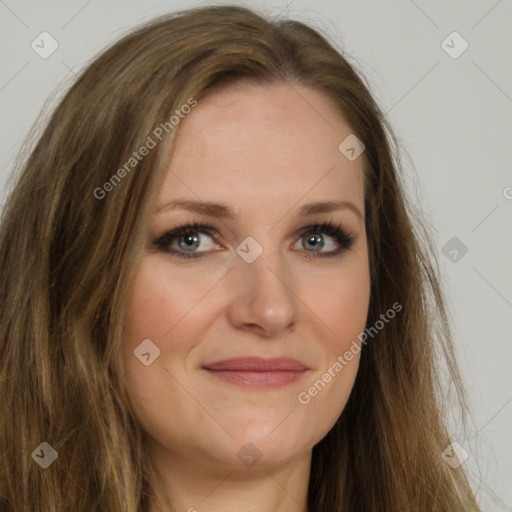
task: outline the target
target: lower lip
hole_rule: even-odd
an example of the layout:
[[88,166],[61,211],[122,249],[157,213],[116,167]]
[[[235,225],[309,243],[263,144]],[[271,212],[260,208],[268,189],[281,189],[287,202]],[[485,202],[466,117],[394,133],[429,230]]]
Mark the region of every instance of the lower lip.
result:
[[283,386],[297,381],[305,374],[307,370],[299,371],[255,371],[213,370],[206,370],[212,375],[222,380],[242,387],[257,388],[273,388]]

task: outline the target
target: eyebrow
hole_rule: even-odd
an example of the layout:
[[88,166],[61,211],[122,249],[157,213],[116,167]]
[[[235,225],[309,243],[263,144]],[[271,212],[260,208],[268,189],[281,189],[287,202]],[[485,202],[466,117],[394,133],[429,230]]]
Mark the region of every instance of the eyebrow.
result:
[[[157,207],[155,214],[175,209],[181,209],[216,218],[232,220],[236,220],[237,217],[231,208],[225,205],[212,202],[207,202],[177,199],[167,202]],[[302,217],[345,209],[349,209],[354,213],[362,220],[364,220],[362,213],[351,201],[324,201],[309,203],[304,205],[298,210],[298,215]]]

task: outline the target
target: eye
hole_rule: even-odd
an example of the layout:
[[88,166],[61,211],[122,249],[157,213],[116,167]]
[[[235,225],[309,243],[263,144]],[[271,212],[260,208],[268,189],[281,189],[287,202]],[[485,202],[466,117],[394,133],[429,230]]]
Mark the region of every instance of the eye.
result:
[[182,226],[168,232],[153,242],[154,246],[163,252],[168,253],[183,258],[195,258],[202,257],[202,254],[221,247],[213,241],[213,235],[216,231],[209,226],[200,225],[195,223]]
[[343,230],[341,226],[336,226],[329,222],[325,222],[322,224],[316,224],[306,228],[301,231],[301,239],[296,243],[302,246],[297,250],[305,250],[308,258],[315,257],[332,257],[338,255],[352,247],[354,242],[354,237]]
[[[163,252],[181,258],[198,258],[206,256],[210,252],[216,250],[223,250],[222,246],[218,245],[213,238],[216,233],[215,229],[209,226],[194,223],[179,227],[166,233],[153,242],[153,246]],[[341,226],[336,227],[329,221],[322,224],[314,224],[303,229],[298,233],[299,239],[293,246],[295,251],[304,251],[307,258],[325,257],[334,257],[351,248],[354,241],[354,236],[345,233]],[[295,247],[299,243],[299,248]]]

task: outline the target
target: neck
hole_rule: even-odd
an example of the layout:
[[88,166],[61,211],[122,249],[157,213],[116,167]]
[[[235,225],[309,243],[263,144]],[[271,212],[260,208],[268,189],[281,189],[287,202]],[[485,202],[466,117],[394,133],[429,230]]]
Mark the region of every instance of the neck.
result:
[[[293,460],[281,465],[245,467],[202,463],[165,450],[159,445],[149,452],[155,468],[164,487],[163,491],[168,495],[176,512],[230,512],[243,510],[245,512],[307,512],[307,496],[311,459],[311,451],[306,452]],[[151,493],[149,512],[170,512],[158,504],[156,496]]]

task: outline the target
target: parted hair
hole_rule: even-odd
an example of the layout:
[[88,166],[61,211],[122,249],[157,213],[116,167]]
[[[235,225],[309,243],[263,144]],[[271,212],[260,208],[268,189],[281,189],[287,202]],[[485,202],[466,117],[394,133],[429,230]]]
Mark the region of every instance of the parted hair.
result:
[[[456,364],[453,338],[432,237],[418,207],[407,198],[397,142],[367,83],[344,54],[319,31],[297,21],[270,18],[246,8],[225,5],[191,9],[160,17],[139,27],[105,49],[80,74],[49,116],[35,144],[21,156],[2,214],[0,229],[0,445],[0,499],[6,511],[147,512],[151,489],[172,511],[172,496],[167,497],[146,452],[146,438],[133,413],[123,379],[121,348],[128,290],[143,249],[148,222],[180,124],[168,129],[156,147],[126,170],[125,164],[157,128],[192,98],[199,103],[204,94],[241,81],[261,84],[282,83],[313,88],[332,99],[356,136],[365,144],[363,159],[365,205],[371,284],[367,325],[373,325],[395,301],[404,309],[362,348],[359,370],[348,403],[333,428],[313,449],[308,494],[308,512],[466,512],[479,510],[462,465],[454,470],[440,456],[451,442],[447,426],[446,381],[456,390],[453,406],[466,413],[464,391]],[[32,453],[44,440],[59,454],[56,460],[45,470],[33,460]],[[122,181],[103,187],[125,165]],[[98,186],[110,191],[98,199]]]

